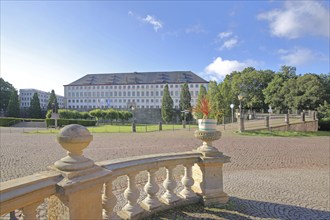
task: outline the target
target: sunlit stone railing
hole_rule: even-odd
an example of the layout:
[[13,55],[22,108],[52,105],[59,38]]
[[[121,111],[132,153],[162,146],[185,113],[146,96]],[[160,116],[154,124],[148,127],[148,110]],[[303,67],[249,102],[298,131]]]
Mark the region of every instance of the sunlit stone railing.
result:
[[[95,163],[91,160],[83,156],[83,151],[93,139],[87,129],[79,125],[69,125],[62,129],[57,139],[61,146],[68,151],[67,156],[56,162],[49,171],[22,178],[1,183],[0,191],[1,195],[0,199],[1,203],[0,210],[1,215],[17,210],[21,210],[25,219],[37,219],[41,217],[36,213],[36,209],[47,197],[47,218],[52,219],[138,219],[162,210],[169,209],[175,206],[201,202],[205,205],[226,203],[228,199],[227,194],[223,192],[222,169],[223,164],[229,161],[229,157],[225,156],[211,145],[213,141],[220,138],[220,133],[216,131],[212,134],[196,131],[195,136],[203,141],[203,145],[196,150],[188,152],[151,155],[112,160]],[[118,199],[114,193],[113,183],[118,178],[122,178],[125,175],[127,179],[127,186],[123,194],[126,203],[122,207],[115,209],[118,204]],[[142,172],[147,172],[147,180],[141,192],[135,177]],[[177,166],[183,167],[184,173],[179,183],[181,189],[177,188],[178,183],[174,170]],[[156,172],[164,168],[166,173],[161,182],[164,189],[160,190],[159,181],[156,180]],[[146,196],[140,200],[141,195]]]

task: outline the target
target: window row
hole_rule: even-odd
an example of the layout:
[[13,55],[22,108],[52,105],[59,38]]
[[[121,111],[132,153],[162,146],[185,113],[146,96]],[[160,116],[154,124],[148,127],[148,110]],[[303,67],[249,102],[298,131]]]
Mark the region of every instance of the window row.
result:
[[[74,90],[91,89],[142,89],[159,88],[163,89],[165,85],[163,84],[159,85],[108,85],[90,86],[68,86],[67,89],[70,90]],[[169,84],[169,88],[181,88],[183,84]],[[188,84],[190,88],[199,88],[201,84]],[[207,86],[207,84],[204,85]]]
[[[68,92],[68,97],[115,97],[152,97],[156,96],[161,97],[163,96],[163,91],[149,91],[143,92],[145,91],[123,91],[105,92],[101,91],[103,92]],[[180,95],[179,91],[170,91],[170,95],[173,97],[177,97]],[[194,91],[196,92],[190,92],[191,96],[198,96],[199,91]]]
[[[84,105],[69,105],[68,108],[71,109],[90,109],[101,108],[105,109],[108,107],[104,106],[100,106],[102,107],[93,105],[86,106]],[[154,108],[158,109],[162,107],[159,105],[152,106],[146,105],[138,105],[135,107],[140,108],[152,108],[150,109]],[[111,106],[111,108],[116,108],[127,109],[128,107],[129,106],[117,105],[113,105],[115,106]],[[175,105],[174,107],[175,109],[179,109],[179,105]]]

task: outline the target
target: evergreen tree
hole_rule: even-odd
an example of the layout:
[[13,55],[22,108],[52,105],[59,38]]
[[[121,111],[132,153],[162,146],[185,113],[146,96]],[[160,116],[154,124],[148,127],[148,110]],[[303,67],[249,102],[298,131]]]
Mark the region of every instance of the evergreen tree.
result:
[[19,117],[20,115],[20,111],[19,100],[18,95],[16,90],[15,90],[11,92],[11,94],[8,105],[7,110],[7,116],[12,117]]
[[54,90],[52,90],[50,95],[47,107],[47,110],[52,110],[54,109],[57,114],[58,112],[59,106],[57,100],[56,94],[55,94]]
[[162,104],[161,113],[163,121],[167,123],[172,121],[173,115],[173,100],[170,95],[167,83],[164,88],[163,96],[162,100]]
[[210,81],[209,86],[209,88],[207,93],[207,97],[210,103],[212,111],[212,114],[209,115],[210,118],[216,118],[220,112],[223,112],[220,105],[221,102],[220,97],[220,92],[217,83],[214,81]]
[[7,109],[12,92],[16,91],[14,87],[10,83],[6,81],[2,78],[0,76],[0,109],[4,109],[3,110]]
[[[206,88],[202,85],[201,84],[200,89],[198,94],[197,105],[196,107],[198,108],[199,104],[200,106],[201,101],[205,96],[206,98],[207,92]],[[196,119],[200,119],[203,118],[203,114],[199,112],[195,112],[194,114],[194,118]]]
[[42,118],[42,114],[40,105],[40,101],[37,93],[35,92],[31,100],[30,105],[29,111],[30,113],[30,117],[33,118]]
[[[186,82],[181,88],[180,99],[180,104],[179,102],[180,110],[181,111],[188,110],[190,111],[192,106],[191,105],[191,96],[188,85]],[[182,118],[181,119],[183,120],[185,116],[184,115],[186,114],[186,120],[191,122],[192,116],[191,112],[188,113],[183,113],[181,115]]]

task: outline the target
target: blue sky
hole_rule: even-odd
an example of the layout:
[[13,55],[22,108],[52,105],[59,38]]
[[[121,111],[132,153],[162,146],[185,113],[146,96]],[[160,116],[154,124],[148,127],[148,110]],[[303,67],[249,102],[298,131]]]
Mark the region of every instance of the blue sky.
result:
[[162,1],[53,1],[1,1],[1,77],[13,84],[17,89],[26,88],[34,88],[46,91],[54,89],[57,94],[64,94],[63,86],[89,73],[99,73],[159,71],[190,70],[207,79],[222,80],[224,76],[235,70],[239,71],[251,65],[257,69],[270,69],[278,72],[281,65],[296,66],[298,74],[311,73],[329,73],[329,41],[330,33],[329,1]]

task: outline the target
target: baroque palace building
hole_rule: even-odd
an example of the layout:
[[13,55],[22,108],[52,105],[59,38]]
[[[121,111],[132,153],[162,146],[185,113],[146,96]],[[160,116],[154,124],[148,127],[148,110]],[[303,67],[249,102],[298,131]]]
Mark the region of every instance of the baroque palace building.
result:
[[64,85],[64,92],[66,100],[66,108],[71,109],[85,110],[99,108],[118,108],[122,109],[129,108],[133,106],[139,108],[161,108],[164,86],[168,83],[169,91],[174,103],[174,108],[178,109],[179,106],[181,87],[184,83],[187,83],[190,91],[192,101],[191,102],[193,107],[197,102],[198,93],[201,85],[208,87],[208,82],[190,71],[173,71],[171,72],[144,72],[122,73],[96,74],[89,74],[67,85]]

